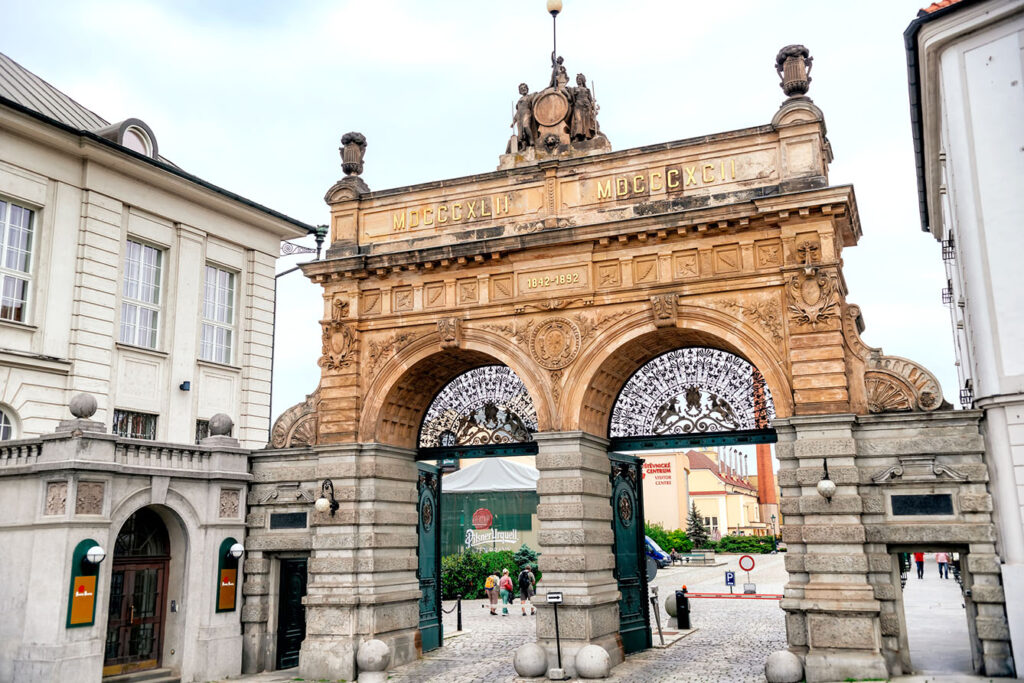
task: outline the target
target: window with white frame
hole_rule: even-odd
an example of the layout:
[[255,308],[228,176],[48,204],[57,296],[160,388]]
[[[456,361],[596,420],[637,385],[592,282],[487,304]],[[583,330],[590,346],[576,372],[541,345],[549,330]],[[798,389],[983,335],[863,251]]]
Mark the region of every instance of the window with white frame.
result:
[[33,229],[33,211],[10,201],[0,200],[0,319],[18,322],[26,322],[30,282]]
[[205,269],[205,277],[200,350],[200,359],[226,364],[232,363],[233,336],[235,319],[234,311],[235,274],[208,264]]
[[160,305],[162,250],[131,240],[127,240],[122,293],[120,336],[120,342],[142,347],[157,348]]
[[9,440],[14,438],[14,422],[11,416],[4,409],[0,408],[0,441]]

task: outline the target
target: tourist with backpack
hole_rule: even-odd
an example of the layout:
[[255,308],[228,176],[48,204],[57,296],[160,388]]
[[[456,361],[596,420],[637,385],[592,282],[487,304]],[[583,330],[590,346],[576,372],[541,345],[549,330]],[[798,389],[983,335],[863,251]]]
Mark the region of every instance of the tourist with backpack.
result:
[[526,609],[529,605],[531,615],[535,615],[535,609],[531,604],[530,599],[535,593],[535,587],[536,581],[535,576],[531,570],[530,566],[526,566],[520,573],[518,577],[519,588],[522,612],[522,616],[526,616]]
[[497,615],[497,604],[499,592],[499,579],[495,572],[493,572],[485,579],[485,592],[489,600],[491,615]]
[[508,616],[508,605],[512,602],[513,589],[514,587],[507,568],[504,569],[498,585],[500,590],[500,594],[502,602],[502,616]]

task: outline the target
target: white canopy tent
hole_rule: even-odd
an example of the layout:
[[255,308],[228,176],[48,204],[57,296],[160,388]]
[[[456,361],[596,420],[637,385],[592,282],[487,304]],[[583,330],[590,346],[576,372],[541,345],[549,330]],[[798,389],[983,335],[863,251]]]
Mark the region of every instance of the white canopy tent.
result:
[[536,491],[539,472],[536,468],[499,458],[487,458],[480,464],[463,469],[445,476],[442,483],[442,493],[450,493],[502,492],[511,491]]

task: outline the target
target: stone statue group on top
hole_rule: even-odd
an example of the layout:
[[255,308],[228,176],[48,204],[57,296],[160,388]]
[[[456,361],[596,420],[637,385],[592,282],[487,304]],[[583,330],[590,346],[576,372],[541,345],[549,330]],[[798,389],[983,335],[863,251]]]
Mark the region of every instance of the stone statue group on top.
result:
[[549,86],[540,92],[531,93],[526,82],[519,85],[520,98],[516,104],[514,118],[511,126],[515,131],[506,150],[506,154],[525,154],[532,158],[538,153],[552,155],[576,152],[608,151],[611,145],[599,128],[597,114],[599,108],[583,74],[577,74],[575,87],[568,86],[569,78],[561,57],[557,57],[552,53],[552,72]]

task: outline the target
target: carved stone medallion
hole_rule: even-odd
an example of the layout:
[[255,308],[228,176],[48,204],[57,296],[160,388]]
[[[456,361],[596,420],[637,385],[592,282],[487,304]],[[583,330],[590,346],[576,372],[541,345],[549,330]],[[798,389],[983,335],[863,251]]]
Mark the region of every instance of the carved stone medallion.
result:
[[788,287],[792,303],[788,308],[795,323],[803,325],[810,325],[813,329],[839,316],[840,304],[835,280],[826,273],[812,270],[791,277]]
[[460,322],[457,318],[443,318],[437,321],[437,327],[441,342],[442,348],[452,348],[458,346],[458,342]]
[[322,355],[319,364],[329,370],[341,369],[351,364],[353,359],[353,349],[355,341],[355,336],[350,325],[337,321],[325,321],[323,325],[322,346]]
[[667,327],[676,325],[677,311],[677,294],[673,293],[665,294],[651,296],[652,311],[655,327]]
[[547,320],[535,329],[531,340],[530,349],[535,360],[543,367],[549,370],[557,370],[568,366],[578,355],[581,343],[581,336],[578,327],[568,319],[560,317],[555,317]]

